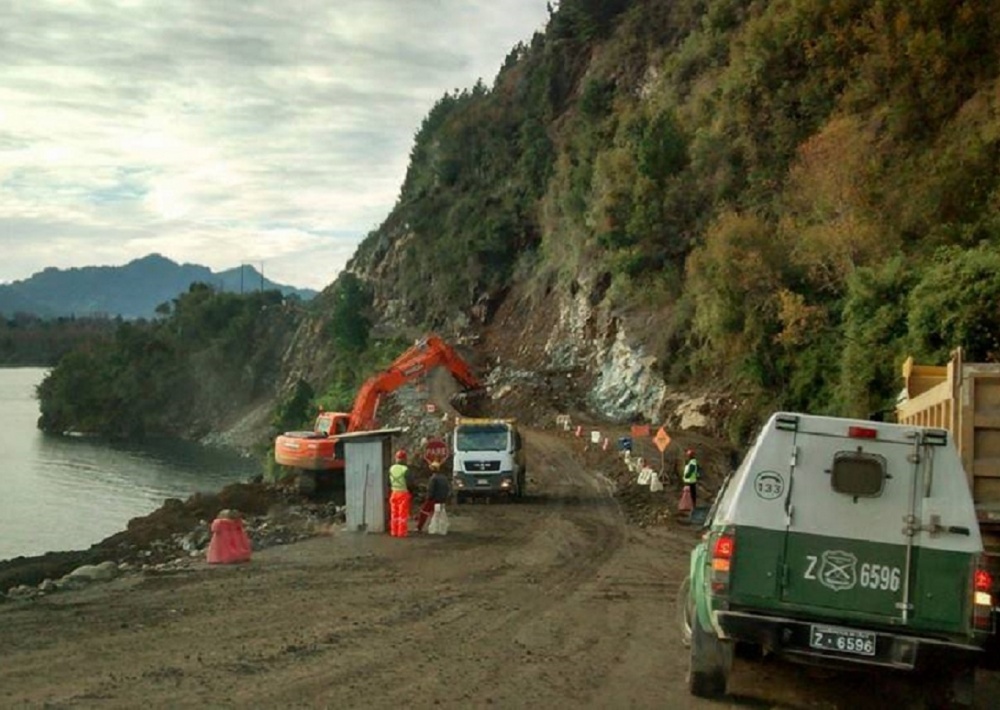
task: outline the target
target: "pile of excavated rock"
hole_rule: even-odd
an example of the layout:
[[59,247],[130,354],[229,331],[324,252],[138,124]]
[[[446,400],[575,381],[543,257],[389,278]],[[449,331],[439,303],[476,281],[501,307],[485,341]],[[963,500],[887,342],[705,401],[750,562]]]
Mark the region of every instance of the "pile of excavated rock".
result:
[[[712,502],[724,479],[735,465],[733,447],[700,434],[692,432],[672,430],[672,441],[662,455],[650,439],[632,440],[628,429],[612,427],[602,434],[609,438],[608,445],[589,443],[587,436],[590,432],[587,428],[578,439],[584,457],[592,467],[601,471],[613,484],[625,515],[630,522],[641,527],[675,524],[690,524],[692,519],[687,513],[680,513],[677,508],[682,487],[680,478],[683,449],[695,448],[705,474],[699,484],[699,505],[704,513],[707,506]],[[649,483],[650,475],[643,484],[641,474],[644,468],[657,477],[662,487],[656,491]],[[632,451],[619,450],[619,440],[622,436],[631,439]]]
[[[207,548],[211,540],[211,524],[220,511],[227,509],[239,511],[254,551],[329,533],[344,522],[345,507],[333,501],[314,501],[300,496],[293,481],[289,485],[256,482],[234,484],[215,494],[197,494],[184,501],[172,499],[149,515],[131,520],[125,530],[104,540],[85,551],[48,553],[42,556],[0,562],[0,601],[29,599],[110,579],[129,573],[162,573],[205,560]],[[402,426],[406,432],[393,443],[413,450],[418,474],[424,473],[419,452],[422,443],[431,437],[446,437],[449,427],[447,407],[429,407],[434,398],[426,386],[407,386],[388,398],[384,411],[387,426]]]
[[178,569],[204,560],[211,537],[211,523],[220,511],[227,508],[239,511],[254,551],[329,533],[344,521],[345,507],[331,501],[310,501],[285,488],[258,483],[230,485],[217,494],[197,494],[183,502],[172,498],[150,515],[130,521],[127,529],[80,553],[55,553],[33,558],[22,558],[0,563],[0,596],[0,600],[24,600],[111,580],[123,574],[139,572],[156,573]]

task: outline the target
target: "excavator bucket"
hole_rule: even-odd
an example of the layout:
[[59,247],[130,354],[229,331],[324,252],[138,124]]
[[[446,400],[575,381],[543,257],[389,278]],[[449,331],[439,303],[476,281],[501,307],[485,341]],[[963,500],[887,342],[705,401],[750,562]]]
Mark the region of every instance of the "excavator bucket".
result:
[[475,389],[459,392],[452,396],[450,402],[452,406],[462,412],[466,416],[479,416],[482,407],[486,400],[486,390],[483,386]]

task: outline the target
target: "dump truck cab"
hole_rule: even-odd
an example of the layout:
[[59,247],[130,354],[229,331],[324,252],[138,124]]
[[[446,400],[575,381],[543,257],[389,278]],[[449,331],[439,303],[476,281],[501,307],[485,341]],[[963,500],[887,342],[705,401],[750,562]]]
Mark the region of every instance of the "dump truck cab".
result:
[[992,626],[992,580],[982,564],[982,543],[965,475],[950,435],[944,430],[785,412],[771,416],[738,469],[730,476],[711,509],[702,542],[692,551],[688,595],[691,659],[689,686],[694,695],[723,695],[732,654],[737,644],[813,663],[843,667],[883,667],[903,670],[932,669],[949,708],[971,704],[974,665]]
[[522,438],[515,419],[458,418],[455,423],[452,449],[453,471],[453,487],[458,503],[470,497],[505,497],[519,498],[524,495],[526,480],[526,466]]

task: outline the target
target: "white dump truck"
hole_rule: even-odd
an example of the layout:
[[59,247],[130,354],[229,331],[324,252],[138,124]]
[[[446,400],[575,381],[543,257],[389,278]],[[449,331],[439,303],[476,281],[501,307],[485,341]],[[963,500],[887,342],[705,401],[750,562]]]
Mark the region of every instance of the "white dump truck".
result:
[[453,487],[457,502],[461,503],[472,497],[492,497],[521,498],[525,495],[526,475],[526,464],[522,439],[515,419],[499,418],[458,418],[455,423],[452,446],[453,474]]

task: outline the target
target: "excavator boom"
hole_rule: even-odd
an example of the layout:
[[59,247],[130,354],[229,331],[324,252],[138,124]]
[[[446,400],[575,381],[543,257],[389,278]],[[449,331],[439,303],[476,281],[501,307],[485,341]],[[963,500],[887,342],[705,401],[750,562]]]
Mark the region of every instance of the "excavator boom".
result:
[[279,464],[300,470],[300,489],[304,491],[315,489],[320,474],[344,470],[343,443],[338,441],[338,434],[375,429],[375,415],[381,397],[438,366],[445,366],[464,387],[472,390],[482,386],[467,364],[454,350],[437,336],[431,335],[419,341],[396,359],[390,367],[368,379],[359,390],[350,414],[331,412],[321,413],[315,423],[313,431],[286,432],[275,439],[274,460]]
[[467,363],[446,343],[437,335],[430,335],[420,340],[402,354],[385,370],[369,378],[362,386],[356,398],[350,417],[348,428],[350,432],[371,429],[374,425],[377,408],[382,395],[391,392],[410,381],[425,374],[437,366],[445,366],[454,377],[467,389],[473,389],[481,387],[479,380],[472,372]]

